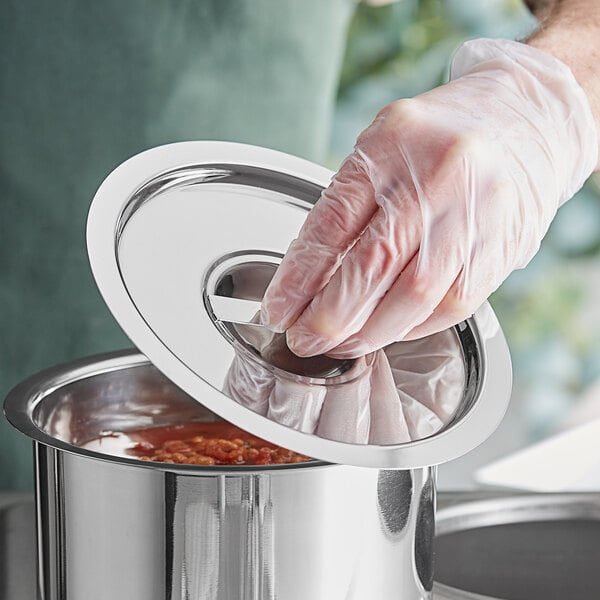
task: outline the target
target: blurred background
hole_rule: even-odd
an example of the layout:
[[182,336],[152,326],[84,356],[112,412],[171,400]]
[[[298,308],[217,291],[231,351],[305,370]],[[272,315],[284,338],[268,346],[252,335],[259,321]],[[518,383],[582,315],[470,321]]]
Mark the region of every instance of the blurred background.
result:
[[[600,178],[594,175],[573,199],[561,208],[538,254],[525,270],[515,272],[491,299],[509,343],[514,367],[514,392],[509,413],[497,433],[481,447],[463,458],[440,468],[440,486],[445,487],[464,487],[473,485],[472,472],[477,467],[564,428],[587,421],[593,416],[600,416],[600,236]],[[521,40],[536,27],[536,21],[520,0],[488,0],[481,2],[458,0],[405,0],[386,6],[359,5],[350,28],[330,144],[329,166],[334,169],[351,150],[358,133],[368,125],[380,108],[398,98],[413,96],[447,81],[450,57],[464,40],[479,37],[500,37]]]

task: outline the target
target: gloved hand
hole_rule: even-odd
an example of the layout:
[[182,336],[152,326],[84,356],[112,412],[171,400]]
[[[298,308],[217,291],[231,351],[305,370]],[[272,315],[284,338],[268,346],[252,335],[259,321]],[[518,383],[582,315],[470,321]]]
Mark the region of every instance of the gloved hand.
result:
[[470,316],[514,269],[524,267],[536,252],[558,207],[578,190],[598,162],[597,133],[587,98],[567,67],[549,54],[517,42],[483,39],[465,43],[455,56],[449,83],[411,99],[397,101],[380,111],[372,125],[359,136],[354,153],[347,158],[309,215],[297,239],[292,244],[263,298],[263,323],[277,331],[287,330],[288,346],[301,357],[327,353],[339,357],[359,357],[400,339],[410,340],[445,329]]
[[[397,444],[426,437],[441,429],[455,414],[463,395],[465,372],[460,348],[451,330],[424,339],[396,344],[365,357],[356,360],[351,370],[343,375],[346,383],[336,384],[331,380],[325,385],[310,383],[301,377],[268,368],[254,356],[240,348],[228,372],[224,386],[225,393],[242,405],[281,424],[328,439],[357,444]],[[266,329],[237,325],[239,333],[264,357],[269,356],[269,345],[273,343],[274,334]]]

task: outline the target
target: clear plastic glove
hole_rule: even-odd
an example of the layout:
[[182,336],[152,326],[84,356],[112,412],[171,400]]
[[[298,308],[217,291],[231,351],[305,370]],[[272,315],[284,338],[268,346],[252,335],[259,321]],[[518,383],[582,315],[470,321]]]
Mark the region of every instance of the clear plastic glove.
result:
[[354,152],[344,163],[309,215],[297,239],[292,244],[264,297],[262,321],[276,331],[287,331],[288,345],[299,356],[323,354],[340,357],[361,356],[399,340],[415,339],[445,329],[469,317],[514,269],[524,267],[536,252],[559,206],[578,190],[596,165],[598,152],[595,125],[587,98],[566,66],[545,52],[517,42],[481,39],[464,44],[455,56],[449,83],[414,98],[396,102],[383,109],[370,127],[359,136]]
[[[465,374],[461,350],[452,331],[445,331],[424,339],[396,344],[365,357],[356,360],[351,370],[343,375],[347,383],[336,383],[332,380],[325,384],[316,384],[301,377],[268,368],[245,350],[240,349],[228,372],[224,386],[225,393],[242,405],[276,422],[307,433],[314,433],[323,438],[355,444],[397,444],[424,438],[440,430],[454,416],[463,396]],[[267,357],[275,336],[266,329],[245,327],[243,337],[253,345],[263,357]]]

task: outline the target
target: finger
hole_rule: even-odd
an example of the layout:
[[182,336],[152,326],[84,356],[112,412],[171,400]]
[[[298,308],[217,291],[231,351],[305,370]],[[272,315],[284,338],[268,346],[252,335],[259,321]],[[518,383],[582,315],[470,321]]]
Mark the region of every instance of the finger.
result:
[[[359,356],[400,340],[431,316],[461,273],[465,281],[472,287],[474,277],[486,272],[488,281],[497,278],[499,270],[505,269],[505,263],[493,252],[482,252],[483,246],[503,248],[507,225],[503,223],[481,223],[480,212],[495,214],[491,209],[496,202],[504,200],[493,175],[490,160],[476,158],[481,154],[478,140],[460,139],[449,148],[446,162],[427,195],[421,191],[419,195],[423,218],[423,233],[418,253],[375,309],[360,331],[327,352],[332,356],[340,358]],[[487,268],[478,262],[483,254],[488,260]]]
[[360,331],[327,353],[336,358],[348,358],[360,356],[400,340],[417,325],[424,322],[432,313],[434,309],[444,297],[454,280],[460,267],[454,260],[446,265],[442,264],[434,271],[424,271],[419,268],[420,255],[416,254],[407,267],[375,309]]
[[287,340],[292,351],[301,356],[324,354],[361,329],[375,308],[418,249],[421,238],[421,212],[413,190],[409,189],[401,179],[390,193],[395,197],[390,199],[378,198],[378,202],[381,206],[357,242],[344,258],[340,267],[323,290],[319,292],[299,318],[287,332]]
[[344,384],[327,386],[327,393],[322,409],[316,433],[320,437],[347,443],[366,444],[369,438],[370,417],[369,402],[371,391],[370,381],[371,365],[366,362],[365,358],[360,358],[353,367],[358,373],[357,378]]
[[297,239],[293,241],[265,293],[262,303],[262,319],[264,324],[275,331],[284,331],[295,321],[308,303],[327,283],[340,264],[342,258],[368,223],[377,209],[372,184],[364,163],[358,154],[352,154],[346,159],[328,187],[314,207],[309,213]]
[[404,340],[415,340],[447,329],[471,317],[474,313],[494,290],[485,287],[480,289],[475,295],[464,295],[460,276],[455,283],[440,302],[431,315],[422,323],[414,328],[404,336]]
[[[405,334],[404,339],[408,340],[417,339],[449,328],[470,317],[500,285],[508,275],[521,254],[522,238],[518,218],[516,223],[505,215],[499,215],[494,219],[480,225],[477,239],[468,253],[465,263],[452,285],[428,318]],[[499,185],[494,192],[489,191],[488,200],[491,205],[501,206],[515,199],[510,186]]]
[[410,436],[390,364],[385,353],[381,350],[376,353],[371,380],[370,417],[369,443],[381,445],[402,443],[410,441]]
[[[388,180],[385,189],[378,180],[376,186],[378,203],[381,207],[357,243],[344,258],[341,266],[323,291],[318,294],[288,332],[288,344],[293,351],[301,356],[328,353],[357,332],[367,344],[359,349],[352,348],[349,355],[356,356],[382,347],[380,336],[388,343],[397,340],[428,317],[450,286],[463,264],[475,237],[472,219],[474,201],[481,197],[481,192],[489,183],[489,170],[487,165],[481,168],[474,158],[480,154],[480,142],[467,136],[457,136],[444,141],[438,152],[436,160],[429,159],[425,167],[413,164],[414,157],[405,154],[401,142],[394,147],[397,180]],[[387,319],[394,307],[392,303],[399,295],[400,308],[396,314],[393,329]],[[413,272],[397,277],[418,250]],[[388,299],[389,287],[398,289]],[[361,329],[370,322],[368,334]],[[377,156],[377,165],[384,159]]]

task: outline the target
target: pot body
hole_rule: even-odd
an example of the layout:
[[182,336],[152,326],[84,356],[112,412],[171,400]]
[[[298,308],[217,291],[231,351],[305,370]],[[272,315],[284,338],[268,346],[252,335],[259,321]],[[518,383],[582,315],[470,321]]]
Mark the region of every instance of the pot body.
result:
[[193,420],[219,419],[165,378],[138,353],[124,352],[87,359],[34,376],[13,390],[4,406],[10,422],[34,439],[38,530],[39,590],[41,600],[307,600],[421,600],[431,598],[435,492],[433,467],[410,470],[381,470],[325,464],[317,461],[276,467],[204,467],[150,463],[102,454],[78,447],[106,429],[121,430]]

